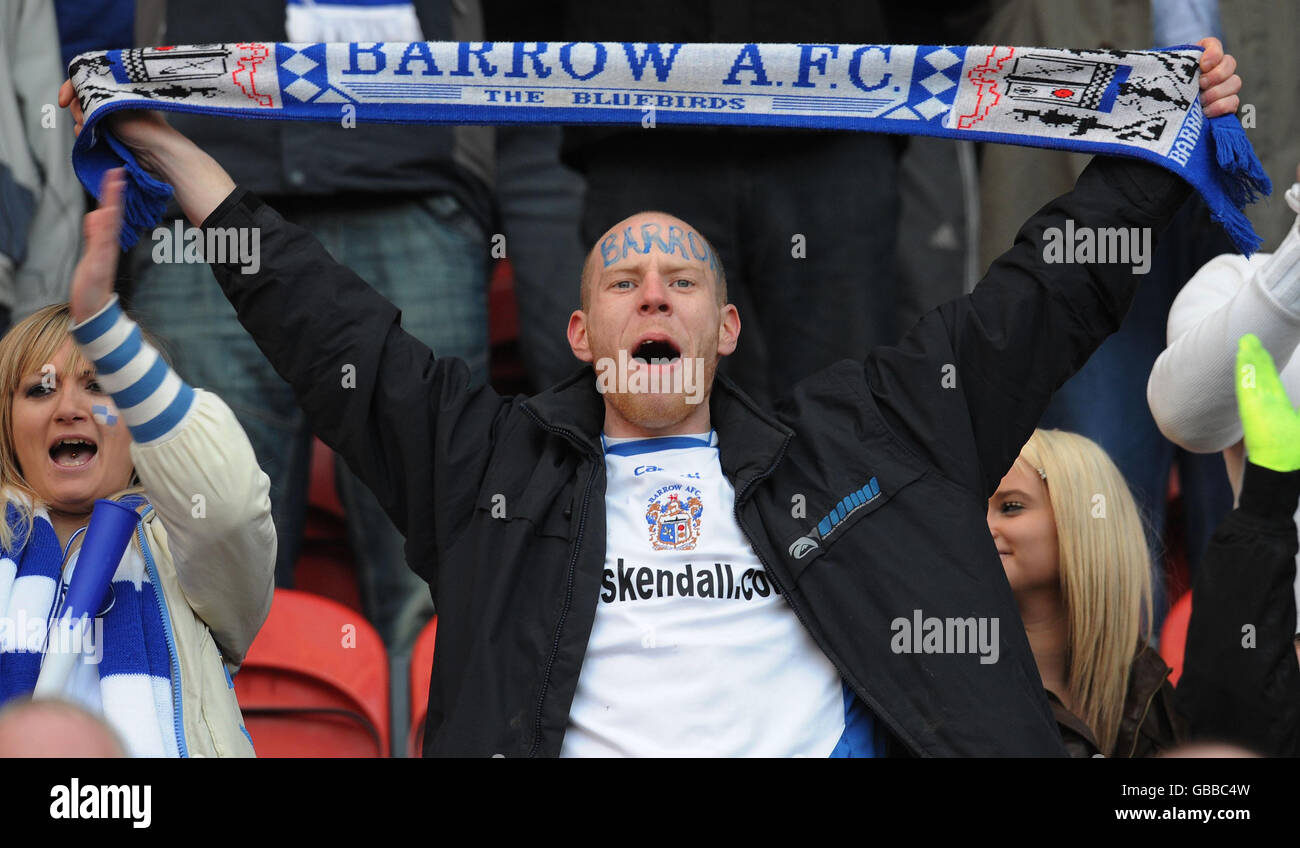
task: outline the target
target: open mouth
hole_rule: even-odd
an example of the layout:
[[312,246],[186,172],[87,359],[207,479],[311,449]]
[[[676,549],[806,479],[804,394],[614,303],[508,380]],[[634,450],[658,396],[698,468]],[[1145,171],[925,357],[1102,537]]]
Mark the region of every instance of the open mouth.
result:
[[651,365],[666,365],[678,360],[680,356],[680,351],[672,341],[665,339],[644,339],[632,350],[632,359]]
[[97,446],[94,441],[79,437],[68,437],[57,440],[49,449],[49,454],[53,462],[61,467],[74,468],[87,465],[97,453]]

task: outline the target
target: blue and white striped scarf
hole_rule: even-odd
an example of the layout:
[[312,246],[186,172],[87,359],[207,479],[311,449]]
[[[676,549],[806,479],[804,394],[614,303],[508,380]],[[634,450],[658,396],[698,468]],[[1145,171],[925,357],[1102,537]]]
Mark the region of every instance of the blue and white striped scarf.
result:
[[126,165],[128,178],[123,245],[128,247],[160,218],[172,191],[140,169],[133,156],[101,123],[113,110],[145,108],[259,119],[445,124],[580,124],[773,126],[912,134],[1120,155],[1147,160],[1173,171],[1198,190],[1241,251],[1251,252],[1260,242],[1240,208],[1272,189],[1235,115],[1206,119],[1199,104],[1199,46],[1137,51],[971,46],[582,42],[241,43],[115,50],[79,55],[68,68],[87,120],[74,148],[74,166],[86,189],[97,193],[105,169]]
[[[165,613],[138,544],[129,545],[113,577],[107,608],[96,620],[89,641],[81,645],[81,662],[75,667],[68,684],[68,699],[103,717],[118,734],[130,756],[142,757],[175,757],[179,755],[172,681],[172,660],[166,633]],[[66,569],[62,568],[64,554],[45,509],[35,509],[29,534],[18,536],[0,559],[0,692],[0,703],[31,693],[39,676],[50,619],[60,604],[80,551],[72,553]],[[22,530],[18,510],[10,503],[6,504],[6,519],[15,531]],[[127,496],[122,502],[137,509],[146,503],[141,496]]]

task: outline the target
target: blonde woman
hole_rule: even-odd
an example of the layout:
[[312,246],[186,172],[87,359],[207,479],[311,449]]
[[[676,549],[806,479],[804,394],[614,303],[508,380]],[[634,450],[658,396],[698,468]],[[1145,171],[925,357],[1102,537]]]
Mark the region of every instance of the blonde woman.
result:
[[232,412],[218,397],[183,383],[120,308],[112,290],[120,219],[121,175],[111,171],[104,181],[103,206],[85,217],[86,249],[72,280],[70,303],[46,307],[17,324],[0,342],[0,480],[6,519],[0,523],[0,689],[0,704],[30,696],[47,653],[46,624],[56,612],[76,564],[95,499],[112,498],[140,514],[133,540],[117,567],[88,644],[69,646],[80,654],[66,686],[65,697],[105,720],[131,756],[252,756],[253,752],[230,680],[271,607],[276,541],[270,514],[269,484]]
[[1149,645],[1152,614],[1150,561],[1139,513],[1124,480],[1103,449],[1085,437],[1061,431],[1037,429],[989,501],[988,522],[1021,615],[1035,660],[1068,749],[1074,756],[1149,756],[1174,745],[1183,733],[1173,709],[1173,689],[1167,680],[1168,668]]

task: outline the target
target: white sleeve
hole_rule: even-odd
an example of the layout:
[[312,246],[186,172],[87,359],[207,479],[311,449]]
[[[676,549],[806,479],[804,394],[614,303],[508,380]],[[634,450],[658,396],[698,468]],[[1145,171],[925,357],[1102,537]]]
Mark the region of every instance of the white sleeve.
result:
[[[1249,259],[1233,254],[1216,257],[1198,271],[1175,299],[1168,318],[1168,347],[1157,360],[1149,378],[1147,395],[1151,412],[1161,432],[1172,441],[1193,452],[1211,453],[1225,450],[1242,439],[1234,386],[1235,357],[1240,336],[1253,332],[1273,356],[1279,372],[1285,369],[1300,342],[1300,230],[1294,224],[1275,254],[1256,254]],[[1300,183],[1287,192],[1287,202],[1300,212]]]
[[[138,326],[122,312],[115,294],[98,313],[70,329],[84,354],[96,364],[96,378],[112,398],[132,437],[131,454],[136,470],[163,527],[180,587],[193,611],[206,623],[229,665],[238,666],[269,611],[272,598],[277,541],[271,514],[268,477],[258,465],[252,446],[232,411],[217,395],[188,386],[144,338]],[[113,415],[107,405],[96,414]]]
[[273,594],[277,540],[271,513],[268,477],[260,468],[247,437],[230,408],[216,395],[196,388],[193,408],[171,438],[149,444],[133,443],[130,451],[144,488],[163,525],[181,588],[192,609],[207,625],[228,663],[240,665],[253,639],[268,614]]

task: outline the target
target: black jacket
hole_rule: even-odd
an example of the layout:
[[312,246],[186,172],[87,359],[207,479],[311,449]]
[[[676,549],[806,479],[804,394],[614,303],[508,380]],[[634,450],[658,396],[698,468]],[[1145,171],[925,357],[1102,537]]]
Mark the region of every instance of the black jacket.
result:
[[[813,638],[904,750],[917,755],[1064,755],[1064,751],[986,521],[987,499],[1028,438],[1051,394],[1119,324],[1139,281],[1125,264],[1043,264],[1044,227],[1121,226],[1162,228],[1188,194],[1186,184],[1151,164],[1098,158],[1083,174],[1075,190],[1042,209],[976,290],[927,314],[898,346],[877,349],[863,362],[844,361],[797,384],[774,413],[760,409],[723,379],[715,383],[710,402],[723,468],[736,489],[735,516],[761,561]],[[441,615],[426,734],[430,754],[558,755],[598,602],[605,559],[604,467],[599,438],[605,412],[589,368],[534,398],[502,398],[488,388],[469,390],[465,364],[436,356],[401,330],[399,310],[330,258],[309,233],[288,223],[249,192],[236,189],[204,225],[261,228],[261,267],[256,275],[214,264],[215,274],[242,321],[279,373],[291,382],[316,431],[371,488],[406,538],[407,561],[429,582]],[[926,617],[999,619],[999,659],[985,665],[976,654],[894,653],[891,623],[916,611]],[[813,546],[802,543],[839,504],[848,514]],[[861,505],[850,497],[875,477],[880,494]],[[492,517],[503,497],[507,517]]]
[[1225,741],[1241,745],[1269,756],[1300,756],[1300,669],[1293,642],[1296,625],[1296,610],[1293,588],[1298,543],[1294,515],[1300,494],[1300,471],[1279,473],[1246,462],[1239,505],[1217,528],[1195,578],[1192,613],[1186,640],[1183,672],[1177,687],[1177,701],[1195,741]]

